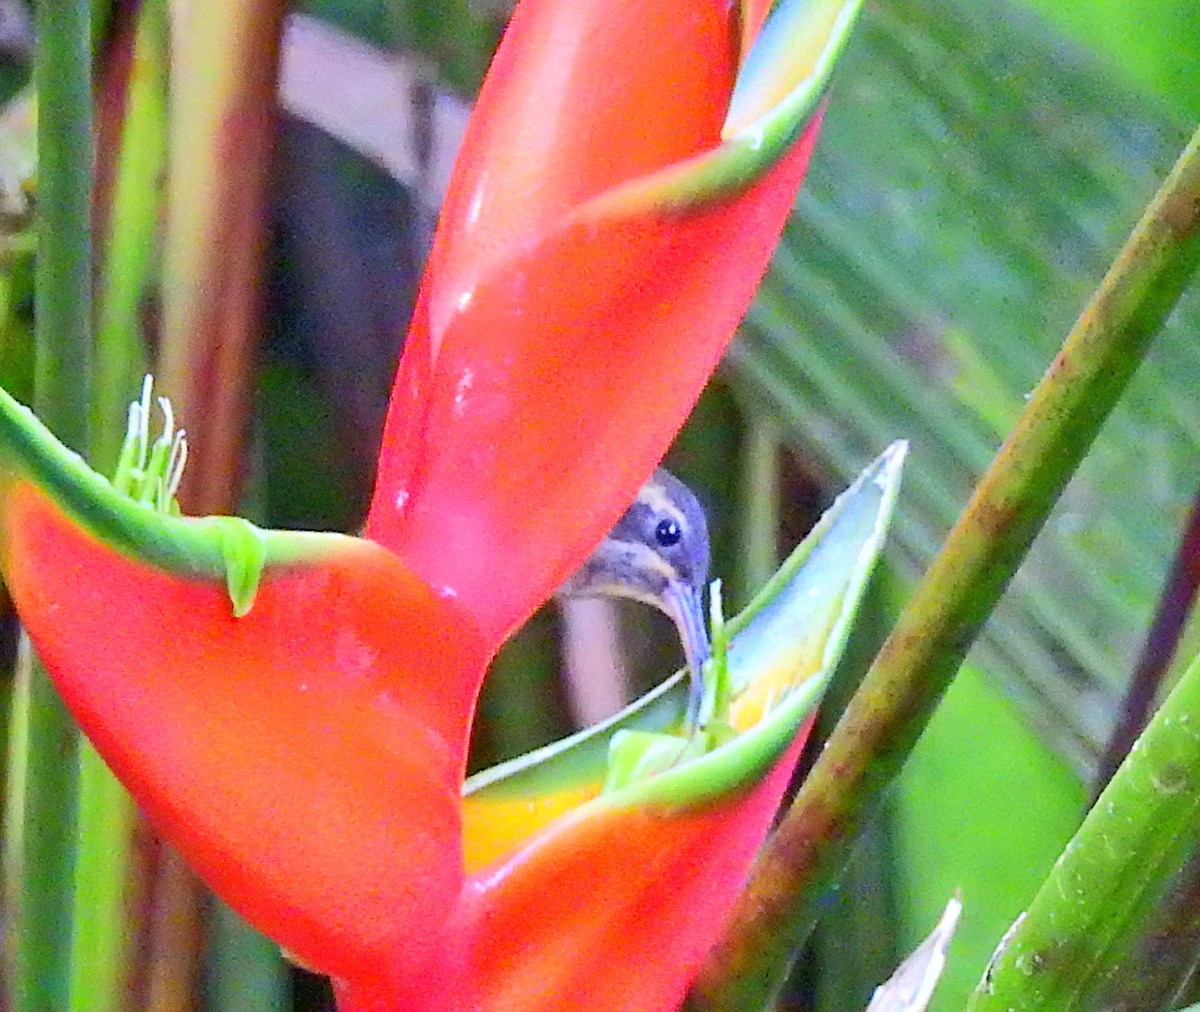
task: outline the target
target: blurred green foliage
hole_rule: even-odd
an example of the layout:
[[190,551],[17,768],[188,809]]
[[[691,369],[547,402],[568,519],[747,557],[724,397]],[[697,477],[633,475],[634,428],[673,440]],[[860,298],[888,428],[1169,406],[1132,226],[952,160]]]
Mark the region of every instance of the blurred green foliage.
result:
[[301,13],[315,17],[377,46],[387,48],[397,44],[397,13],[401,5],[401,0],[301,0],[296,9]]
[[1028,0],[1031,7],[1104,56],[1112,72],[1156,94],[1173,113],[1185,120],[1200,119],[1200,61],[1196,40],[1200,40],[1200,2],[1196,0],[1161,0],[1148,4],[1130,4],[1112,0]]
[[[913,441],[913,455],[891,557],[909,578],[921,571],[1003,436],[1003,426],[1039,377],[1133,220],[1182,145],[1183,131],[1151,114],[1143,100],[1106,82],[1092,57],[1065,44],[1046,46],[1047,28],[1014,4],[994,4],[986,11],[949,0],[910,0],[867,11],[834,89],[820,148],[775,264],[728,360],[737,382],[771,410],[812,469],[836,485],[855,472],[877,447],[901,435]],[[1085,770],[1105,738],[1114,707],[1148,622],[1200,469],[1200,408],[1191,392],[1200,362],[1192,338],[1198,306],[1186,299],[1063,499],[987,629],[975,660],[1014,697],[1047,740]]]

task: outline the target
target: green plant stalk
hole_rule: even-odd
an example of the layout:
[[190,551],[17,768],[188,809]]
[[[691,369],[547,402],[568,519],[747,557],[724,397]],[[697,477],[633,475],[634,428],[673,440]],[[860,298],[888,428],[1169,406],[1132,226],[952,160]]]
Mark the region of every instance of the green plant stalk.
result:
[[128,910],[128,890],[131,879],[130,855],[136,811],[128,795],[86,739],[80,745],[77,815],[78,825],[73,887],[75,914],[71,939],[69,997],[69,1012],[116,1012],[124,1006],[132,932]]
[[[91,329],[91,172],[92,168],[91,13],[87,0],[44,0],[36,5],[35,77],[39,112],[38,135],[39,176],[35,338],[34,407],[65,443],[80,451],[87,448]],[[18,679],[16,692],[25,695],[14,708],[25,717],[23,726],[13,728],[11,742],[26,754],[9,758],[23,775],[12,779],[13,792],[7,802],[14,810],[6,825],[17,837],[22,852],[10,856],[10,871],[19,877],[8,892],[16,907],[8,912],[14,943],[10,1006],[17,1012],[67,1008],[75,818],[75,726],[40,664],[34,659],[28,677]]]
[[779,551],[780,477],[779,473],[780,433],[772,419],[759,410],[746,407],[744,411],[746,437],[741,453],[740,471],[742,508],[739,517],[740,549],[738,553],[739,599],[748,601],[777,568]]
[[906,608],[782,824],[759,860],[727,936],[714,950],[700,975],[690,1007],[697,1009],[752,1009],[767,1006],[782,986],[796,951],[812,929],[820,899],[844,866],[857,832],[908,755],[964,657],[1055,502],[1117,400],[1200,259],[1200,135],[1196,133],[1077,322]]
[[36,324],[35,409],[64,443],[81,452],[87,448],[91,342],[91,215],[92,123],[90,5],[79,0],[43,0],[36,5],[38,43],[34,60],[38,108],[38,243],[36,266]]
[[144,0],[139,11],[127,88],[126,111],[121,134],[98,287],[89,462],[104,474],[116,465],[125,430],[126,411],[146,370],[147,354],[141,326],[141,310],[154,276],[162,184],[166,153],[167,49],[167,20],[163,0]]
[[[106,474],[115,468],[125,430],[126,410],[144,372],[146,354],[138,315],[152,275],[159,214],[159,185],[165,157],[167,28],[162,0],[147,0],[139,10],[128,84],[126,105],[98,293],[96,347],[89,454],[92,465]],[[74,917],[69,1004],[71,1012],[115,1012],[123,1007],[129,979],[131,948],[137,927],[129,905],[128,889],[133,879],[133,828],[137,817],[133,802],[87,741],[80,745],[74,909],[87,914]]]
[[224,904],[216,900],[211,913],[209,930],[211,951],[206,973],[204,1007],[215,1011],[236,1009],[240,1012],[289,1012],[292,1006],[288,964],[284,960],[277,945],[253,929]]
[[1002,942],[967,1008],[981,1012],[992,1009],[1053,1010],[1057,1012],[1096,1007],[1089,999],[1117,976],[1141,929],[1153,915],[1160,896],[1193,849],[1200,829],[1200,660],[1199,656],[1155,715],[1089,813],[1024,914]]

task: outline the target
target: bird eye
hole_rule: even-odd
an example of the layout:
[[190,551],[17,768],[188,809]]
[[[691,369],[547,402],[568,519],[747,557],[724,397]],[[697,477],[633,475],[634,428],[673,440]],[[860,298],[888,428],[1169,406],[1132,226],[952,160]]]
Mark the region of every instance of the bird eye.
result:
[[672,547],[681,540],[682,530],[677,521],[670,519],[662,519],[655,528],[655,538],[659,545],[665,547]]

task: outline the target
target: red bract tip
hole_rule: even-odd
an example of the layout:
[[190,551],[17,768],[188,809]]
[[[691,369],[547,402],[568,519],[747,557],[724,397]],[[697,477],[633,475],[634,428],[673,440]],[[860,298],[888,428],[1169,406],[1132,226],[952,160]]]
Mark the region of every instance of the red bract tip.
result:
[[452,588],[497,643],[528,615],[593,548],[661,457],[714,368],[766,268],[812,150],[818,88],[794,109],[772,108],[746,132],[721,138],[733,91],[740,12],[730,4],[673,0],[669,3],[525,0],[518,7],[481,94],[450,189],[393,394],[367,534],[400,552],[432,585]]

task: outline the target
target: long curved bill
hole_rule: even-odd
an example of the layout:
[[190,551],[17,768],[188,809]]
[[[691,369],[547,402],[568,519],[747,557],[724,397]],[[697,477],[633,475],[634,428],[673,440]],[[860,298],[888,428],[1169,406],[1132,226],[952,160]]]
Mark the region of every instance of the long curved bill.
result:
[[690,687],[687,714],[688,727],[693,728],[697,726],[703,694],[703,667],[710,655],[710,641],[705,620],[701,595],[697,589],[682,581],[670,580],[664,595],[666,610],[678,628],[690,675]]

